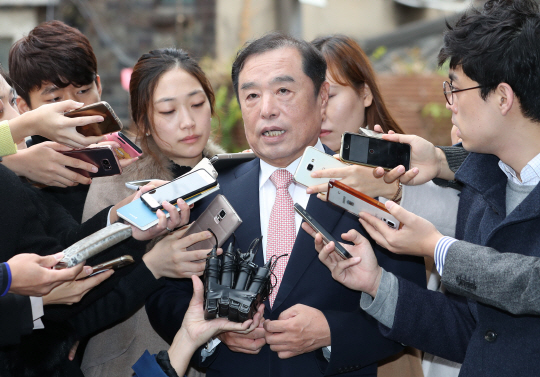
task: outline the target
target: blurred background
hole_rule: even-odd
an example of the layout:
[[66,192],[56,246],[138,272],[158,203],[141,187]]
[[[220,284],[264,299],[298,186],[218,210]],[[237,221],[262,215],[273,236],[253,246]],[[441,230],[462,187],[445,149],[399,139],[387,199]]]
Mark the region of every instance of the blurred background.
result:
[[451,21],[473,3],[477,5],[484,1],[466,0],[90,0],[0,0],[0,63],[6,68],[10,45],[43,21],[57,19],[79,29],[90,39],[98,60],[98,69],[103,87],[102,99],[110,103],[125,125],[129,127],[128,94],[126,90],[131,68],[142,54],[156,48],[179,47],[187,50],[198,60],[210,79],[216,92],[219,120],[214,120],[214,135],[227,151],[240,151],[247,147],[239,108],[232,92],[230,70],[236,52],[242,44],[271,30],[280,30],[309,41],[319,36],[336,33],[349,35],[359,42],[371,59],[376,71],[383,96],[391,113],[406,132],[420,135],[439,145],[450,144],[451,113],[446,109],[441,85],[447,76],[447,68],[437,69],[436,57],[441,45],[446,20]]

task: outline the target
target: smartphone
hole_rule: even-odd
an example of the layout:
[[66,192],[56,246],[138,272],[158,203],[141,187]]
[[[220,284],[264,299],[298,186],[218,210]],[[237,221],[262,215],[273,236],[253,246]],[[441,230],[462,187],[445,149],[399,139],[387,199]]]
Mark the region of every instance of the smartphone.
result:
[[115,148],[115,152],[119,159],[129,159],[141,156],[143,151],[127,137],[121,131],[106,135],[106,140],[113,141],[117,142],[120,146],[120,148]]
[[336,180],[333,179],[329,182],[328,187],[327,200],[335,205],[340,207],[357,216],[358,216],[360,212],[365,212],[370,214],[385,222],[390,227],[394,229],[401,229],[402,225],[386,208],[384,204],[348,186]]
[[94,173],[81,169],[65,166],[69,169],[89,178],[97,177],[110,176],[122,174],[122,169],[118,160],[118,159],[111,146],[107,145],[93,148],[87,148],[69,151],[61,152],[64,155],[78,159],[91,164],[98,168],[98,172]]
[[180,198],[185,200],[210,188],[217,185],[217,180],[213,177],[204,169],[198,169],[200,170],[193,171],[146,193],[141,196],[142,201],[154,212],[163,208],[161,204],[162,202],[167,201],[172,204],[176,204],[177,200]]
[[[117,215],[129,223],[144,231],[156,225],[159,220],[156,213],[149,209],[147,205],[139,198],[118,209],[117,211]],[[185,200],[186,204],[190,205],[207,196],[219,190],[220,189],[219,184]],[[167,218],[171,215],[164,210],[164,213]],[[175,205],[176,210],[179,211],[178,207]]]
[[115,270],[128,265],[134,263],[134,259],[129,255],[125,255],[120,257],[97,265],[92,267],[93,271],[88,277],[93,276],[111,269],[115,269]]
[[335,245],[335,251],[338,255],[344,259],[347,259],[352,257],[344,247],[325,229],[299,204],[295,202],[294,207],[295,211],[303,218],[305,222],[309,224],[313,229],[321,234],[324,242],[327,244],[333,241]]
[[72,118],[86,116],[99,115],[103,116],[104,121],[99,123],[93,123],[83,126],[76,127],[76,130],[84,136],[100,136],[118,131],[120,131],[123,127],[120,120],[116,115],[110,105],[104,101],[94,103],[80,108],[66,112],[64,115]]
[[342,161],[358,164],[374,167],[380,166],[387,170],[390,170],[400,165],[404,166],[406,170],[409,170],[410,164],[410,145],[402,143],[394,142],[347,132],[342,135],[340,155]]
[[256,158],[255,154],[251,152],[244,153],[230,153],[218,154],[212,157],[210,161],[214,166],[218,170],[226,169],[234,167],[242,163],[250,161]]
[[312,171],[323,170],[329,168],[342,168],[348,165],[327,154],[313,147],[310,146],[306,148],[298,166],[293,177],[296,182],[308,187],[313,185],[324,184],[328,182],[330,178],[312,178],[310,174]]
[[[193,222],[188,230],[183,237],[210,229],[214,232],[218,240],[218,247],[221,247],[223,244],[242,223],[241,219],[232,206],[224,196],[219,193],[208,206],[195,222]],[[194,244],[187,248],[187,251],[213,248],[215,244],[215,238],[211,238]]]

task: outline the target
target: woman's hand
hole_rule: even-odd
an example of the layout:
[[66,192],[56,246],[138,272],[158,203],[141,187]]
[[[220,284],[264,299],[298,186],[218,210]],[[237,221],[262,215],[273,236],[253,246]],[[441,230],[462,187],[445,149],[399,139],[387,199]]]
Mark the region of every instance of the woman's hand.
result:
[[52,304],[64,304],[71,305],[80,301],[87,292],[111,276],[114,272],[113,270],[109,270],[91,277],[84,279],[86,277],[91,273],[91,268],[87,269],[85,268],[74,280],[66,282],[56,287],[48,294],[43,297],[43,305]]
[[325,247],[321,234],[313,230],[305,221],[301,226],[304,230],[315,238],[315,248],[319,254],[319,258],[330,270],[334,279],[349,288],[367,293],[373,297],[377,296],[376,295],[382,274],[382,270],[379,266],[371,245],[367,239],[354,229],[342,235],[342,239],[351,242],[355,245],[341,244],[353,257],[345,260],[338,255],[334,250],[334,242],[330,242]]

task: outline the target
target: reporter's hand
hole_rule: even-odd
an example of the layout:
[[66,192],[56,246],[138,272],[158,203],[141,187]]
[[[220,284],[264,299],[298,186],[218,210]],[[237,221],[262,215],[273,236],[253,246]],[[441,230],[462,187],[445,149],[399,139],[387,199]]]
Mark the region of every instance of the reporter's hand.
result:
[[89,124],[102,122],[105,119],[100,115],[72,118],[64,116],[65,112],[83,107],[85,104],[69,100],[61,102],[43,105],[36,109],[27,112],[14,119],[10,120],[10,129],[13,129],[12,134],[15,141],[22,139],[27,136],[36,135],[40,135],[57,142],[73,148],[83,148],[91,144],[97,143],[103,139],[103,136],[98,136],[86,137],[76,131],[75,127],[82,126]]
[[[198,242],[211,238],[212,234],[208,231],[192,234],[184,238],[182,238],[187,229],[178,230],[160,240],[150,251],[143,256],[143,260],[157,280],[161,277],[180,278],[188,278],[193,275],[202,276],[206,265],[204,261],[210,250],[201,250],[187,251],[186,248]],[[217,251],[221,254],[221,248]]]
[[[374,168],[358,165],[351,165],[346,167],[320,170],[312,172],[310,177],[317,178],[331,178],[340,179],[340,182],[357,190],[371,197],[384,197],[390,199],[394,197],[398,188],[396,184],[391,182],[387,183],[376,174]],[[309,187],[306,192],[309,194],[318,193],[317,197],[322,200],[327,201],[325,193],[328,191],[328,183],[318,185]]]
[[204,311],[203,307],[204,295],[204,288],[200,279],[196,276],[192,276],[194,293],[182,323],[180,330],[178,331],[168,352],[171,363],[178,375],[183,375],[192,355],[198,347],[202,345],[214,336],[225,331],[248,331],[261,321],[261,311],[257,312],[252,320],[248,320],[243,323],[230,322],[225,318],[218,318],[208,321],[204,319]]
[[330,270],[334,279],[340,283],[351,289],[368,293],[375,298],[382,274],[382,271],[378,264],[376,257],[369,241],[357,231],[353,229],[342,235],[342,239],[346,241],[352,242],[354,246],[343,244],[343,247],[354,257],[346,260],[342,259],[334,250],[335,249],[334,242],[330,242],[325,247],[321,234],[316,232],[307,224],[303,223],[302,228],[315,238],[315,248],[319,254],[319,258]]
[[241,334],[237,332],[227,332],[220,335],[218,337],[231,351],[236,352],[250,354],[258,354],[263,346],[266,344],[265,335],[266,332],[262,326],[260,325],[252,331],[246,334]]
[[65,187],[91,183],[91,179],[83,176],[67,168],[67,166],[82,169],[91,172],[98,172],[98,167],[78,159],[63,155],[61,151],[70,151],[70,148],[60,144],[52,142],[44,142],[32,146],[26,149],[19,150],[16,154],[5,156],[3,160],[3,164],[18,175],[49,186]]
[[406,210],[397,204],[390,201],[385,203],[386,207],[393,216],[403,224],[402,228],[398,230],[390,228],[387,224],[373,216],[363,212],[360,213],[360,221],[366,230],[377,244],[397,254],[406,254],[433,258],[436,244],[443,236],[430,222]]
[[11,258],[7,262],[11,271],[12,281],[9,292],[21,295],[30,296],[41,296],[47,294],[54,288],[66,281],[72,280],[83,270],[83,265],[81,264],[72,268],[59,270],[50,269],[55,265],[63,258],[63,253],[41,257],[35,254],[19,254]]
[[[159,236],[167,234],[168,230],[173,230],[188,223],[190,214],[190,208],[183,199],[178,199],[177,205],[180,210],[180,213],[171,203],[164,201],[162,204],[163,208],[170,214],[168,219],[162,210],[157,210],[156,214],[158,218],[158,224],[144,231],[132,225],[132,237],[138,240],[149,240]],[[142,187],[135,194],[132,200],[136,200],[144,193],[157,187],[151,183]],[[118,204],[112,209],[116,210],[111,215],[110,221],[117,219],[116,211]]]
[[84,269],[74,280],[66,282],[53,289],[49,294],[43,296],[43,305],[54,304],[64,304],[71,305],[80,301],[87,292],[111,276],[114,272],[114,270],[109,270],[85,279],[82,279],[89,275],[88,270]]
[[271,321],[266,319],[263,326],[266,331],[265,335],[266,343],[270,345],[271,350],[278,353],[278,357],[283,359],[292,357],[331,345],[330,330],[329,325],[324,315],[320,310],[301,304],[297,304],[284,311],[279,315],[278,320]]
[[[446,159],[446,157],[441,149],[437,148],[430,142],[418,136],[414,135],[389,134],[383,135],[383,139],[395,142],[407,143],[411,145],[411,169],[405,173],[399,178],[402,183],[410,185],[419,185],[438,177],[443,179],[450,180],[454,180],[454,174],[449,168]],[[398,172],[392,171],[390,176],[395,176]]]

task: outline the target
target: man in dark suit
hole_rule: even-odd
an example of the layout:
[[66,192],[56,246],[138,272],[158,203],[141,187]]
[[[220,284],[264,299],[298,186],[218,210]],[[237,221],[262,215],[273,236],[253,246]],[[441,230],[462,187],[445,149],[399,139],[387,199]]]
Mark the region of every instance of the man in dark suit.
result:
[[[245,252],[253,239],[262,235],[263,243],[255,262],[261,266],[273,255],[289,254],[289,258],[280,258],[282,274],[277,273],[277,294],[265,302],[265,322],[249,334],[225,333],[210,343],[197,357],[207,368],[207,376],[318,376],[344,373],[348,375],[376,376],[377,361],[398,352],[402,346],[382,337],[373,322],[359,310],[360,295],[336,283],[322,264],[318,261],[311,237],[300,228],[301,218],[292,209],[293,202],[299,203],[337,239],[350,228],[359,228],[358,219],[342,210],[307,194],[304,187],[292,181],[292,176],[306,147],[311,146],[330,154],[330,150],[321,144],[319,135],[328,97],[328,84],[325,80],[326,65],[323,56],[306,42],[276,33],[271,33],[246,45],[238,54],[233,66],[233,83],[242,111],[247,140],[258,158],[218,175],[221,191],[244,221],[236,232],[237,245]],[[163,337],[170,341],[178,329],[192,293],[190,281],[169,281],[164,288],[154,294],[147,302],[147,310],[152,324]],[[395,256],[376,246],[380,261],[389,269],[418,285],[425,285],[423,260],[416,258]],[[210,202],[212,197],[203,199],[191,214],[194,219]],[[279,180],[284,177],[287,182],[284,186]]]

